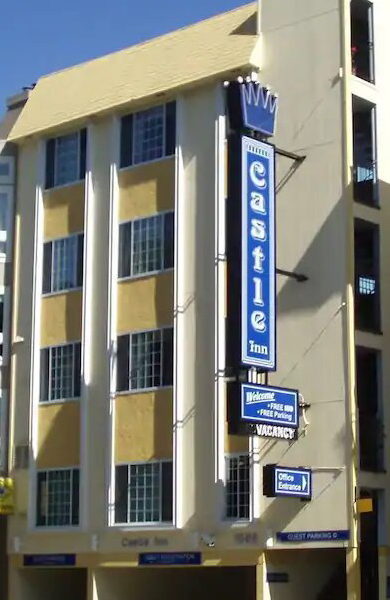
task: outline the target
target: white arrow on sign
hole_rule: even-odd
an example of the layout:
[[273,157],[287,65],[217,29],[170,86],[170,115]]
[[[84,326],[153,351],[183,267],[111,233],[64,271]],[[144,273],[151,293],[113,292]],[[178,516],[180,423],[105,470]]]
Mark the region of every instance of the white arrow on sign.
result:
[[307,485],[307,481],[306,474],[302,474],[302,491],[304,491],[306,489]]

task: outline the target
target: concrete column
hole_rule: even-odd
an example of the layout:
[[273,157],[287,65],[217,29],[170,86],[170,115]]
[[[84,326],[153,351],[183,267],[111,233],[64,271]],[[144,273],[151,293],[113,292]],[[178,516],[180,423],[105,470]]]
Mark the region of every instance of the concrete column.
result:
[[95,575],[95,571],[93,569],[89,568],[88,567],[87,582],[87,591],[86,600],[98,600],[98,594]]
[[387,597],[387,548],[384,546],[380,546],[378,549],[378,569],[379,591],[379,600],[385,600]]
[[361,596],[360,585],[360,563],[359,552],[357,547],[352,547],[347,550],[346,557],[347,586],[347,600],[360,600]]
[[257,563],[256,568],[256,600],[268,600],[269,594],[267,589],[266,574],[266,565],[265,556],[266,555],[262,554],[259,559],[258,565]]

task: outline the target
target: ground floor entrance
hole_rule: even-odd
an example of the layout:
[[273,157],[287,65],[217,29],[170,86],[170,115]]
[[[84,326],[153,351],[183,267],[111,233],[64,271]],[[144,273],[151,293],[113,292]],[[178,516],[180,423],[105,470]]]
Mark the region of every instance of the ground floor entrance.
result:
[[[121,561],[119,557],[81,568],[83,561],[98,562],[98,555],[76,557],[75,566],[62,567],[52,566],[48,567],[22,566],[10,570],[10,600],[205,600],[303,600],[346,600],[346,551],[342,549],[272,550],[262,553],[236,553],[219,555],[215,552],[202,553],[200,564],[195,566],[142,566],[137,563]],[[247,560],[249,564],[234,565],[226,563]]]

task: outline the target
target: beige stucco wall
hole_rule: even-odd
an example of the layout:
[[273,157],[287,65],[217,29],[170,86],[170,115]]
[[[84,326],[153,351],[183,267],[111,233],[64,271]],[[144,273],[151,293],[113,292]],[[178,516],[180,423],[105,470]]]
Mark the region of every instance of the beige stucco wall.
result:
[[175,197],[175,162],[174,157],[169,157],[162,160],[149,163],[150,164],[139,165],[129,168],[120,170],[118,180],[119,182],[120,194],[119,221],[122,222],[141,217],[153,215],[159,212],[173,209]]
[[85,181],[74,184],[45,191],[43,195],[44,213],[44,239],[49,240],[57,238],[65,237],[73,233],[83,232],[84,226],[84,211]]
[[79,465],[80,459],[80,406],[79,401],[70,401],[66,402],[50,404],[50,402],[39,406],[38,415],[38,443],[37,468],[43,469],[48,468],[58,468]]
[[347,244],[348,224],[347,199],[343,187],[343,158],[342,81],[339,74],[341,49],[340,30],[340,3],[336,0],[329,1],[325,12],[322,0],[304,1],[263,0],[262,5],[262,21],[264,56],[263,81],[279,94],[280,102],[275,143],[281,148],[306,156],[305,161],[294,170],[292,161],[281,157],[276,160],[277,184],[277,267],[305,274],[309,279],[303,284],[281,276],[277,277],[277,372],[269,377],[270,383],[299,389],[305,401],[312,406],[306,413],[310,424],[295,444],[262,440],[259,449],[261,464],[280,463],[293,466],[306,465],[313,468],[313,501],[307,504],[261,498],[262,518],[271,531],[292,530],[348,529],[348,484],[346,468],[350,459],[350,431],[346,419],[348,413],[346,312],[344,305],[347,281]]
[[172,388],[152,392],[138,393],[123,395],[118,395],[115,402],[116,406],[115,416],[116,420],[115,427],[115,463],[122,463],[136,461],[145,461],[172,458],[173,452],[172,442],[173,426],[172,403]]
[[153,276],[146,276],[139,279],[120,281],[118,284],[118,297],[117,330],[119,334],[131,331],[151,329],[165,325],[172,325],[173,319],[173,281],[174,275],[172,270]]
[[82,329],[82,290],[71,290],[64,293],[43,297],[41,304],[41,346],[44,347],[63,343],[69,341],[80,341]]

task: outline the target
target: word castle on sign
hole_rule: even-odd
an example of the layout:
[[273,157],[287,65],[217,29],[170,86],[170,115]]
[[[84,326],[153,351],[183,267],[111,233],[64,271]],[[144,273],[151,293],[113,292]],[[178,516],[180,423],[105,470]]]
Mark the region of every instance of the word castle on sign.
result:
[[228,347],[229,367],[252,366],[274,371],[276,367],[275,337],[276,321],[275,286],[275,199],[274,146],[245,136],[237,136],[230,139],[229,154],[229,197],[228,220]]

